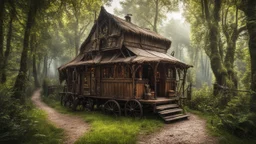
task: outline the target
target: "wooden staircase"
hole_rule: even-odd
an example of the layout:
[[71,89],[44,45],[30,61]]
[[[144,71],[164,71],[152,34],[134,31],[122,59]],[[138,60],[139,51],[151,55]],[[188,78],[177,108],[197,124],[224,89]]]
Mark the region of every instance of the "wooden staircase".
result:
[[189,117],[189,115],[185,114],[183,114],[183,108],[182,110],[178,104],[169,103],[165,103],[167,104],[159,104],[156,106],[156,110],[157,112],[163,119],[166,123],[182,119],[185,119]]

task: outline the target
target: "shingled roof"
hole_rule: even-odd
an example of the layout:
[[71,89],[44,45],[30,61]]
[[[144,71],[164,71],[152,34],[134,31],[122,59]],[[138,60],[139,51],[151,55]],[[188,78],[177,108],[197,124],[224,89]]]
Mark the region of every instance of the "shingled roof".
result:
[[[107,12],[103,6],[102,5],[101,10],[99,16],[97,20],[98,21],[107,17],[113,21],[116,25],[118,27],[124,32],[128,33],[132,33],[141,36],[146,37],[150,37],[150,38],[159,40],[165,43],[170,47],[171,43],[172,42],[168,39],[155,32],[145,28],[140,27],[130,22],[128,22],[125,20],[109,13]],[[93,27],[89,35],[86,40],[85,40],[81,46],[81,50],[82,52],[84,47],[90,40],[91,36],[92,36],[94,31],[95,31],[97,26],[97,22],[96,22]]]

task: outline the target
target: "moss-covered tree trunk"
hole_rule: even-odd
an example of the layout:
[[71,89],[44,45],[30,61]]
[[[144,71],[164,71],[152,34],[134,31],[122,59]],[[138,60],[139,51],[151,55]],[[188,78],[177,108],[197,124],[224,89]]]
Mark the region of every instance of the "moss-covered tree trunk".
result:
[[256,113],[256,1],[254,0],[248,0],[247,3],[247,5],[245,9],[245,13],[247,17],[247,27],[249,35],[249,50],[251,61],[251,90],[253,91],[251,95],[251,102],[250,107],[252,112]]
[[227,43],[227,50],[224,63],[225,67],[227,71],[228,78],[230,79],[230,85],[228,85],[232,88],[233,88],[237,89],[238,85],[237,77],[235,72],[234,69],[234,61],[236,46],[236,40],[233,40]]
[[[221,4],[221,0],[215,0],[213,3],[213,8],[209,5],[208,0],[201,0],[202,4],[202,11],[206,21],[206,27],[207,27],[209,31],[208,34],[209,46],[205,48],[206,52],[206,53],[209,57],[210,58],[211,68],[216,79],[216,83],[220,85],[227,85],[228,81],[228,76],[224,63],[223,63],[220,49],[219,45],[220,39],[219,23],[220,19],[219,12],[220,14]],[[217,92],[219,91],[214,91],[215,94],[219,93]]]
[[21,56],[19,72],[14,85],[13,90],[14,90],[13,97],[21,100],[22,103],[26,102],[25,101],[25,95],[24,93],[26,88],[27,74],[27,68],[28,50],[29,42],[30,32],[33,25],[34,25],[36,13],[37,11],[37,1],[31,0],[29,2],[29,10],[27,15],[27,19],[25,29],[23,43],[23,48]]
[[[12,33],[13,29],[13,22],[15,15],[15,11],[13,6],[10,12],[10,19],[8,25],[8,31],[6,41],[6,49],[4,53],[4,57],[2,71],[1,83],[5,83],[6,81],[6,69],[8,62],[9,54],[10,56],[11,46]],[[12,2],[11,0],[10,3]]]
[[32,54],[32,67],[33,65],[32,71],[34,79],[34,84],[36,88],[39,88],[40,86],[38,79],[38,76],[36,64],[36,49],[37,47],[36,34],[32,34],[31,36],[30,43],[30,47]]
[[3,71],[2,67],[3,69],[3,63],[4,57],[3,53],[4,49],[3,45],[4,37],[4,12],[5,12],[4,8],[5,0],[0,0],[0,78],[2,75]]

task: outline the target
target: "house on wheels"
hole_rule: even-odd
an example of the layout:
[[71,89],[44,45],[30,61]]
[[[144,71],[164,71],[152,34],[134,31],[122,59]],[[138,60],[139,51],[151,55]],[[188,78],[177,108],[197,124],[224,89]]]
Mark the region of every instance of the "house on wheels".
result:
[[139,27],[131,22],[131,18],[128,14],[124,20],[109,13],[102,7],[99,15],[86,40],[82,43],[79,55],[70,62],[59,67],[60,82],[65,81],[66,85],[61,99],[61,103],[74,109],[74,110],[85,109],[102,108],[108,114],[112,114],[118,116],[122,115],[129,116],[139,117],[143,116],[143,112],[147,111],[157,113],[167,122],[188,117],[183,111],[181,102],[185,97],[185,89],[186,75],[187,71],[191,66],[168,54],[167,51],[171,45],[171,41],[156,33],[147,29]]

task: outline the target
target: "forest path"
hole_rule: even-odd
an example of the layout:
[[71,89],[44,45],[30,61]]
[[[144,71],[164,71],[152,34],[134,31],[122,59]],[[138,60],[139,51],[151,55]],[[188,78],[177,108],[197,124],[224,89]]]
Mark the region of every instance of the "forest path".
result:
[[148,135],[144,135],[140,136],[138,143],[141,144],[205,144],[207,143],[212,144],[216,144],[218,143],[218,139],[207,134],[206,125],[206,121],[193,114],[188,114],[190,115],[189,120],[185,120],[169,124],[165,124],[165,126],[157,132]]
[[80,118],[76,116],[66,114],[62,114],[58,112],[41,101],[40,92],[40,90],[36,90],[33,95],[31,99],[36,106],[37,107],[43,110],[47,113],[48,117],[48,118],[53,124],[59,128],[63,128],[66,135],[66,137],[64,143],[67,144],[72,144],[87,131],[89,130],[89,125],[84,121]]

